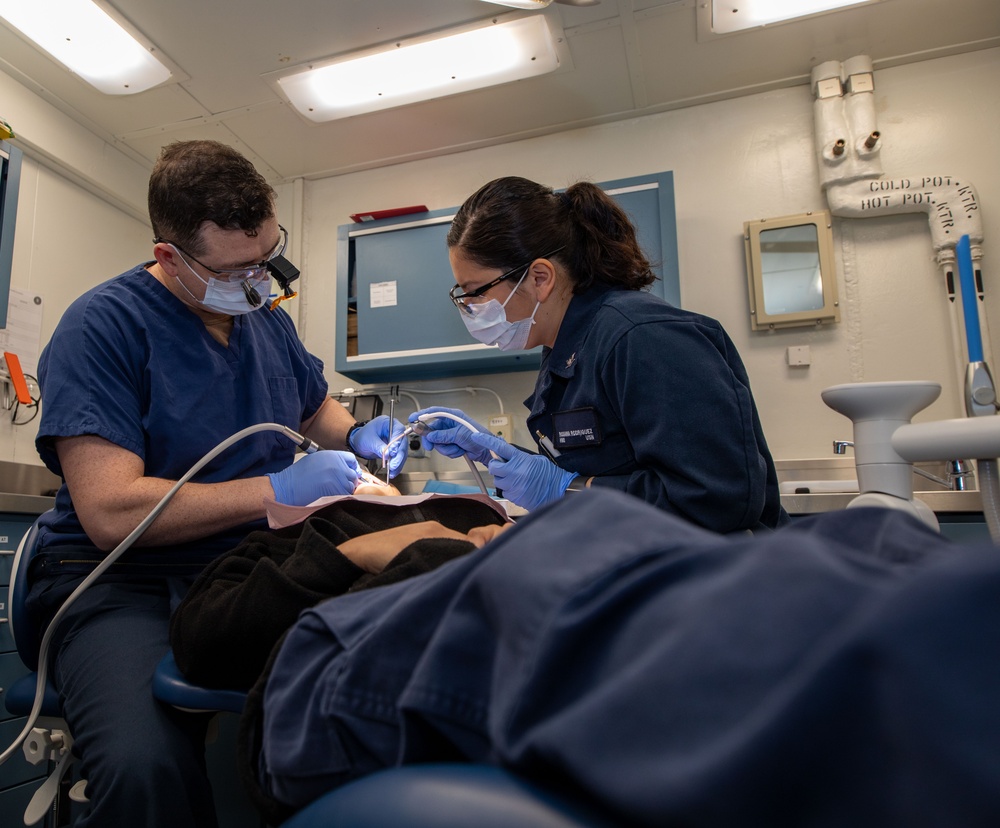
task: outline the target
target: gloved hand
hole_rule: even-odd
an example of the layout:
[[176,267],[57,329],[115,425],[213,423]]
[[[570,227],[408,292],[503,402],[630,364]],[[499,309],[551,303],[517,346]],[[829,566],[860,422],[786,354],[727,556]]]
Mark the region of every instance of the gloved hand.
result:
[[[349,448],[356,454],[365,458],[381,460],[383,451],[392,438],[401,436],[405,426],[394,418],[391,423],[387,414],[373,419],[352,433],[349,440]],[[400,439],[390,446],[387,461],[390,477],[396,477],[408,457],[408,440]]]
[[279,472],[268,474],[277,502],[288,505],[304,506],[323,496],[352,494],[361,474],[361,470],[354,455],[348,452],[330,451],[319,451],[303,457]]
[[537,509],[563,496],[569,483],[577,477],[577,473],[566,471],[542,455],[536,455],[518,449],[492,434],[475,434],[470,438],[487,452],[493,452],[502,459],[491,459],[487,466],[494,479],[497,489],[502,490],[505,498],[530,511]]
[[422,447],[427,451],[435,450],[450,458],[459,458],[466,455],[486,466],[491,458],[489,452],[470,440],[473,432],[446,415],[454,415],[468,422],[481,432],[489,431],[460,410],[440,407],[431,407],[413,413],[408,418],[410,423],[414,423],[421,414],[442,414],[439,418],[424,424],[432,430],[421,436]]

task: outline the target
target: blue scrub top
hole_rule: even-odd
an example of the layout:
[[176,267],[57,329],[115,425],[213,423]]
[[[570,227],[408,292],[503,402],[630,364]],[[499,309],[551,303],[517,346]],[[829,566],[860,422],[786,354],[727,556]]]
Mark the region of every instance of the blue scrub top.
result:
[[[53,438],[93,434],[140,456],[146,476],[177,480],[221,440],[254,423],[276,422],[296,429],[318,410],[328,392],[321,361],[306,352],[286,311],[261,309],[235,318],[227,348],[211,337],[202,321],[148,272],[147,265],[141,265],[86,292],[68,308],[40,359],[39,376],[43,402],[36,447],[47,468],[62,476]],[[289,439],[274,432],[262,432],[242,439],[210,462],[193,478],[195,482],[210,483],[253,477],[282,469],[292,461],[295,449]],[[64,482],[57,495],[55,511],[42,520],[39,536],[40,546],[89,545]],[[232,547],[251,529],[264,525],[262,521],[223,532],[185,547],[203,557]]]
[[595,478],[593,485],[614,487],[719,533],[776,526],[789,520],[781,506],[775,468],[765,440],[745,369],[734,344],[717,320],[674,307],[651,293],[598,286],[572,298],[552,349],[546,347],[534,392],[525,402],[530,412],[526,423],[533,438],[538,430],[559,448],[558,466]]

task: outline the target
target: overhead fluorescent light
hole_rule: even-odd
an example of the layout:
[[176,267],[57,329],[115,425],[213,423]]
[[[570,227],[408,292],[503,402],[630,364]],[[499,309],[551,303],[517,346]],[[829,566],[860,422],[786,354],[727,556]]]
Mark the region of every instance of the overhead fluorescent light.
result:
[[155,48],[130,26],[114,18],[105,7],[90,0],[0,0],[0,17],[18,31],[101,92],[112,95],[136,94],[162,83],[171,77],[171,69],[153,54]]
[[725,34],[847,7],[867,4],[881,0],[712,0],[711,5],[712,16],[711,28],[714,33]]
[[522,9],[541,9],[550,5],[553,0],[485,0],[485,2],[490,2],[499,5]]
[[531,15],[507,21],[498,18],[423,38],[394,44],[301,67],[268,74],[284,97],[308,120],[322,122],[395,107],[531,77],[554,71],[559,65],[559,56],[545,16]]

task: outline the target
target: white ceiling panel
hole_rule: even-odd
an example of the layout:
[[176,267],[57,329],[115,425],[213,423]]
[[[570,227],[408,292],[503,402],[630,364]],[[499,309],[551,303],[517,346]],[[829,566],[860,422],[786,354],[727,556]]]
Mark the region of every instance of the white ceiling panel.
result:
[[555,4],[540,12],[565,33],[570,60],[556,74],[316,126],[297,116],[262,76],[282,68],[512,12],[477,0],[174,0],[111,0],[116,9],[161,49],[185,73],[181,81],[127,98],[101,95],[4,26],[0,26],[0,68],[75,119],[141,159],[151,162],[163,144],[180,139],[209,136],[241,147],[273,180],[329,175],[624,118],[778,86],[807,82],[813,64],[860,54],[870,54],[877,67],[1000,44],[1000,2],[996,0],[893,0],[726,36],[698,37],[698,0],[603,0],[599,5],[579,8]]

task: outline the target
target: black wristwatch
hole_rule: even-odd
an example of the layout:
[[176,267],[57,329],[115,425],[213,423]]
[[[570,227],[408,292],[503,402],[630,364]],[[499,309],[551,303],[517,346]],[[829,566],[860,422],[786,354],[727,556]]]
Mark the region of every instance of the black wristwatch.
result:
[[351,442],[351,438],[354,432],[368,424],[371,420],[357,421],[350,427],[346,435],[346,439],[345,440],[347,449],[353,453],[357,453]]

